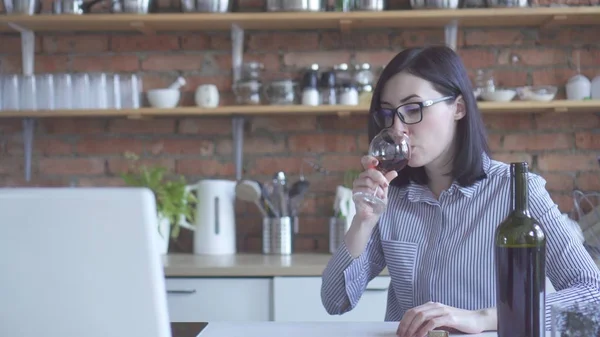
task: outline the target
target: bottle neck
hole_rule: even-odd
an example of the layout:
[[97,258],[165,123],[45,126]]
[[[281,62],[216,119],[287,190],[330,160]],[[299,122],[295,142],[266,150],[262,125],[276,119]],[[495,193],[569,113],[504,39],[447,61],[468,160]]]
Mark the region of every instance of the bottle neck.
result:
[[519,169],[512,171],[513,177],[511,180],[511,204],[513,211],[518,213],[527,214],[529,213],[528,196],[528,181],[527,179],[528,175],[528,171],[518,170]]

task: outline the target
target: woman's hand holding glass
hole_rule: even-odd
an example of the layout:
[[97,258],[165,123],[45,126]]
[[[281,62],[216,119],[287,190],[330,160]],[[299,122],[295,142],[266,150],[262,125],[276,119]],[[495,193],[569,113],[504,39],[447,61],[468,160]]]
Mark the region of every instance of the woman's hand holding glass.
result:
[[374,137],[370,144],[369,153],[361,159],[361,163],[365,171],[360,174],[353,184],[353,199],[355,203],[357,215],[364,220],[377,218],[387,208],[387,198],[389,183],[398,175],[397,171],[403,169],[407,164],[410,157],[410,145],[408,136],[406,134],[397,132],[392,129],[384,129],[378,135]]

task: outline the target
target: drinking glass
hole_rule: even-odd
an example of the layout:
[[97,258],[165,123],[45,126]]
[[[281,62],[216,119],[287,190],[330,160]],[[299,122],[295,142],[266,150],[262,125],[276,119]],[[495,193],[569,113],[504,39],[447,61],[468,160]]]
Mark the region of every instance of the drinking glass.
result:
[[[406,166],[410,158],[410,144],[409,137],[403,133],[399,133],[388,128],[382,130],[379,134],[374,137],[370,144],[368,155],[375,157],[379,163],[373,167],[384,174],[393,170],[400,171]],[[379,189],[379,185],[373,194],[365,192],[358,192],[353,194],[353,200],[356,204],[361,203],[365,203],[372,207],[375,213],[382,213],[386,207],[386,202],[380,198],[376,196]]]

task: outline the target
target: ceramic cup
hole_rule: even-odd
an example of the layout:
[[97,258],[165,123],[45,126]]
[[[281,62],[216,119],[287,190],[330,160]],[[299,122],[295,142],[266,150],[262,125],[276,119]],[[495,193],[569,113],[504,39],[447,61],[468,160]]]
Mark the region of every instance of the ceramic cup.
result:
[[205,108],[216,108],[219,104],[219,92],[215,84],[205,84],[197,87],[195,94],[195,102],[197,106]]

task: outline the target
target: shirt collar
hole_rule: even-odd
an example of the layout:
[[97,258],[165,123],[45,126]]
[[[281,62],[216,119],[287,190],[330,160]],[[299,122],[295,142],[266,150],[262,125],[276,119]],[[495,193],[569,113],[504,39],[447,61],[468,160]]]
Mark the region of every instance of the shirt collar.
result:
[[456,181],[452,184],[451,188],[459,190],[463,195],[472,198],[484,179],[486,179],[489,172],[489,169],[491,165],[491,160],[487,154],[483,152],[482,157],[482,163],[483,173],[477,178],[475,183],[469,186],[460,186]]

